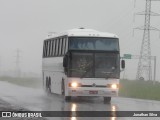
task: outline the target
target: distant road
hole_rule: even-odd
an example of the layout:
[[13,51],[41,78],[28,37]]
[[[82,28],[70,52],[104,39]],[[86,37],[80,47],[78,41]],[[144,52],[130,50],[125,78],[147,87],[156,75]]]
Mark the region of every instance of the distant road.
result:
[[[74,109],[77,111],[114,111],[112,110],[119,111],[160,111],[160,101],[144,100],[127,98],[123,98],[119,97],[113,98],[111,104],[105,104],[103,103],[103,99],[100,97],[90,98],[86,98],[88,97],[82,98],[76,97],[71,100],[71,102],[66,102],[64,101],[62,96],[53,94],[48,96],[44,93],[42,89],[36,89],[24,87],[19,86],[11,84],[7,82],[0,82],[0,99],[1,99],[7,102],[16,106],[20,106],[20,107],[28,109],[32,111],[72,111],[70,110]],[[144,118],[116,118],[79,118],[81,117],[75,118],[67,118],[61,117],[63,118],[50,118],[48,119],[55,120],[105,120],[144,120]],[[145,120],[151,120],[151,119],[155,120],[159,120],[160,118],[145,118]]]

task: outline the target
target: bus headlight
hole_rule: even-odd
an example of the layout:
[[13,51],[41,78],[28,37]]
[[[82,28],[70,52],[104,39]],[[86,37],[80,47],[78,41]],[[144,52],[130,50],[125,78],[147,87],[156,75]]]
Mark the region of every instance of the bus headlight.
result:
[[71,87],[77,87],[78,85],[78,83],[74,82],[72,84],[71,82]]
[[79,87],[79,84],[76,82],[71,82],[70,84],[69,82],[69,87],[75,87],[73,88]]
[[118,85],[116,84],[111,84],[111,88],[113,89],[117,89],[118,87]]

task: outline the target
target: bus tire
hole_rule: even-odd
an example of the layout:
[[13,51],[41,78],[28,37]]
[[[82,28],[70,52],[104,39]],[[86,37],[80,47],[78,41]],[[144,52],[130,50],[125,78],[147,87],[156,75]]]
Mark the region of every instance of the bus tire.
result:
[[51,79],[49,79],[48,89],[48,93],[51,93]]
[[46,79],[45,91],[46,93],[48,89],[48,76]]
[[51,79],[47,79],[46,82],[46,91],[49,95],[51,92]]
[[110,103],[111,101],[111,97],[104,97],[104,103]]
[[61,89],[62,95],[65,95],[65,91],[64,84],[64,79],[62,79]]

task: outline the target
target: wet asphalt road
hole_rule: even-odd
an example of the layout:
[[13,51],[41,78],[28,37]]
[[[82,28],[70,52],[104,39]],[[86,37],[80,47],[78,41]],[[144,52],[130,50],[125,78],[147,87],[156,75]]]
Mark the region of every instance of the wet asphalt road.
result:
[[[41,89],[36,89],[18,86],[5,82],[0,82],[0,99],[1,99],[9,103],[22,108],[28,109],[32,111],[73,111],[71,110],[80,111],[160,111],[160,103],[159,101],[145,100],[136,99],[126,98],[117,97],[113,98],[111,104],[104,104],[103,102],[103,98],[101,97],[91,97],[93,98],[83,97],[84,98],[75,97],[69,102],[64,101],[62,96],[53,94],[49,95],[48,95]],[[144,120],[144,118],[126,118],[128,117],[122,118],[113,118],[115,117],[107,118],[102,117],[104,118],[91,117],[93,118],[87,117],[81,117],[73,118],[75,117],[70,118],[64,117],[57,117],[55,118],[48,118],[46,119],[55,120]],[[151,120],[151,119],[155,120],[159,120],[160,118],[145,118],[145,120]]]

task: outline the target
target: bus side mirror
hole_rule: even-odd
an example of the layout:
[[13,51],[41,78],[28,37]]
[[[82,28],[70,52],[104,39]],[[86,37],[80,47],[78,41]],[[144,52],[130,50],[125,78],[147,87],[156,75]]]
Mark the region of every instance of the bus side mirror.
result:
[[125,60],[122,60],[121,63],[122,70],[123,69],[125,68]]
[[63,61],[63,67],[65,67],[66,69],[68,61],[67,56],[64,56]]

